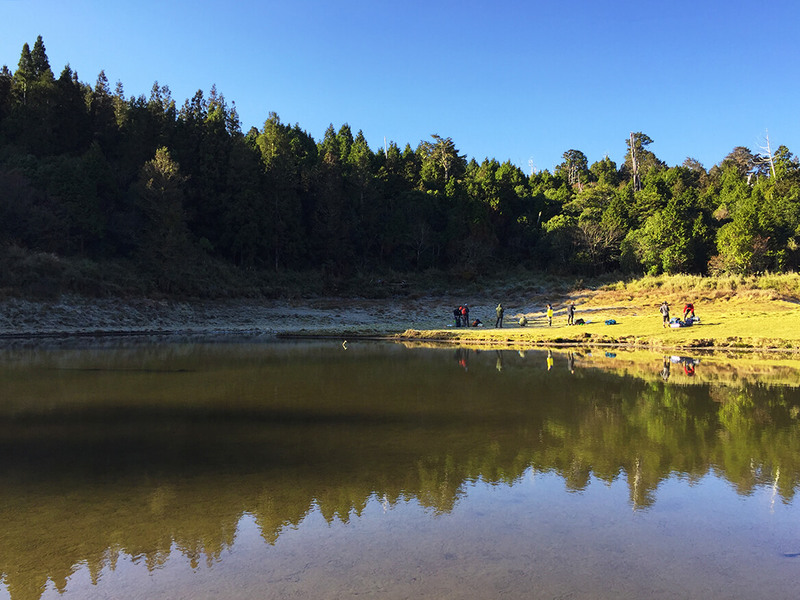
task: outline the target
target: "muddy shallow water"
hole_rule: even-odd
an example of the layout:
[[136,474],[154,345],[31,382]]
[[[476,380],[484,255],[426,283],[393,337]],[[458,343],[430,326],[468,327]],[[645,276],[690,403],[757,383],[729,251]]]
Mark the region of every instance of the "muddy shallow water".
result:
[[[240,341],[132,341],[124,339],[64,347],[29,345],[0,350],[0,598],[412,598],[675,598],[770,598],[794,596],[800,557],[800,509],[795,498],[800,478],[800,392],[792,385],[735,381],[688,384],[683,368],[666,381],[659,375],[664,357],[654,355],[652,379],[591,367],[584,357],[561,353],[418,348],[376,343]],[[700,374],[704,363],[698,358],[691,366]]]

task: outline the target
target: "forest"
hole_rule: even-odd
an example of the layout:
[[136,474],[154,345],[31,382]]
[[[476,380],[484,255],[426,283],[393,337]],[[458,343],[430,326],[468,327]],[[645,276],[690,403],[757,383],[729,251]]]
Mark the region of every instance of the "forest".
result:
[[[740,145],[708,169],[691,157],[675,167],[665,164],[648,148],[654,141],[643,132],[620,132],[621,165],[606,156],[591,164],[580,149],[567,149],[555,170],[526,173],[509,161],[466,159],[451,138],[436,134],[414,146],[392,142],[372,150],[361,131],[330,125],[320,141],[269,112],[262,128],[243,132],[235,107],[214,87],[178,104],[167,86],[154,83],[149,95],[126,96],[121,81],[112,89],[103,71],[90,86],[68,65],[55,76],[40,35],[32,46],[24,44],[16,69],[0,69],[0,287],[25,287],[26,277],[42,281],[43,273],[59,271],[45,286],[86,293],[110,290],[87,280],[114,280],[120,291],[210,294],[209,280],[222,287],[228,275],[268,278],[288,273],[319,272],[334,281],[369,274],[441,272],[467,280],[516,268],[568,276],[629,275],[669,273],[718,274],[796,271],[800,262],[800,163],[785,145],[755,153]],[[65,265],[79,266],[65,276]]]

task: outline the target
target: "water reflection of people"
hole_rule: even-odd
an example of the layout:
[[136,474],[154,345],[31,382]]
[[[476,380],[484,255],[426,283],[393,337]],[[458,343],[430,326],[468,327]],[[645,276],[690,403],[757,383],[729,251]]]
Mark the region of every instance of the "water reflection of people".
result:
[[503,368],[503,360],[502,351],[498,350],[496,350],[497,359],[496,362],[496,368],[498,372],[502,372]]
[[570,372],[570,373],[574,374],[575,366],[575,360],[574,355],[572,351],[569,351],[567,355],[567,367]]
[[467,362],[468,352],[465,348],[457,348],[455,352],[455,357],[457,362],[465,371],[468,370],[468,366]]
[[694,376],[695,370],[694,360],[690,358],[683,358],[683,364],[684,372],[689,376]]
[[682,367],[686,375],[691,377],[695,375],[695,370],[696,366],[700,361],[691,357],[686,357],[672,356],[670,360],[673,363],[680,364]]
[[552,368],[554,363],[553,355],[552,357],[552,352],[549,348],[548,350],[547,357],[547,369],[549,372]]

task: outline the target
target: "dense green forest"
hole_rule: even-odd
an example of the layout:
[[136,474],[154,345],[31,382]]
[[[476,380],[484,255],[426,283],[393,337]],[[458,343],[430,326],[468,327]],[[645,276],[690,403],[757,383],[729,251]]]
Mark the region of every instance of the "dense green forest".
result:
[[[401,149],[395,142],[374,150],[348,125],[329,127],[320,141],[271,112],[261,128],[242,132],[235,107],[216,90],[199,91],[179,107],[167,86],[154,84],[149,96],[126,96],[121,81],[112,90],[103,71],[93,86],[82,82],[68,64],[56,78],[40,36],[31,47],[25,43],[15,72],[3,66],[0,81],[0,288],[21,282],[20,265],[45,271],[62,260],[122,281],[122,271],[143,284],[143,290],[190,294],[202,290],[200,273],[292,273],[318,271],[336,279],[382,273],[439,271],[468,279],[513,268],[572,275],[598,275],[606,273],[743,273],[796,270],[800,261],[800,164],[785,145],[757,154],[738,146],[709,169],[690,157],[680,166],[668,166],[647,148],[653,141],[644,133],[620,134],[621,165],[606,156],[591,165],[581,150],[567,149],[555,170],[528,174],[508,161],[468,159],[460,154],[453,139],[438,135]],[[78,276],[60,284],[82,291]]]

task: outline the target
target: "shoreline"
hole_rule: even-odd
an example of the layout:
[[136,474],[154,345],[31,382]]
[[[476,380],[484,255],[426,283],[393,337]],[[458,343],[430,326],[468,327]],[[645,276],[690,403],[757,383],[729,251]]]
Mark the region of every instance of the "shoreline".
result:
[[769,346],[742,343],[735,345],[701,345],[675,344],[671,345],[609,341],[574,340],[570,341],[541,339],[500,340],[477,337],[467,339],[431,336],[428,332],[411,332],[380,334],[366,334],[349,330],[330,332],[266,332],[256,329],[224,329],[122,330],[44,331],[21,333],[0,333],[0,341],[27,341],[36,342],[61,341],[70,339],[153,338],[271,338],[279,340],[325,340],[394,342],[414,346],[461,347],[482,350],[546,350],[551,348],[560,350],[581,349],[615,349],[631,351],[645,351],[661,354],[673,352],[700,354],[753,354],[762,353],[792,357],[800,356],[800,348]]
[[[541,298],[506,298],[503,303],[507,306],[505,328],[487,326],[456,328],[451,325],[452,307],[461,303],[455,296],[424,296],[381,299],[343,298],[322,298],[257,301],[253,300],[189,301],[141,299],[90,299],[71,295],[48,301],[0,299],[0,341],[26,340],[43,341],[70,338],[152,337],[163,336],[257,336],[281,338],[337,338],[384,340],[408,343],[433,343],[452,346],[506,348],[583,347],[624,348],[655,351],[762,352],[800,355],[800,304],[783,300],[745,306],[729,300],[703,303],[700,324],[685,328],[663,329],[655,307],[634,303],[592,304],[600,299],[579,294],[578,314],[587,324],[567,326],[564,308],[570,298],[560,298],[552,327],[547,327]],[[485,294],[470,301],[471,314],[493,324],[497,294]],[[779,336],[765,335],[775,330],[775,318],[780,319]],[[516,323],[523,314],[530,323],[524,328]],[[613,317],[615,325],[604,324]]]
[[613,348],[634,351],[649,351],[662,354],[672,351],[679,351],[685,353],[735,353],[752,354],[760,352],[794,356],[800,356],[800,348],[784,348],[773,346],[741,345],[736,346],[714,345],[693,346],[689,345],[657,345],[616,341],[593,342],[589,341],[564,341],[530,340],[525,342],[509,341],[505,342],[480,340],[459,340],[455,341],[448,339],[426,338],[410,336],[396,336],[388,339],[411,344],[417,343],[422,344],[429,343],[447,346],[479,346],[483,349],[521,349],[544,350],[551,348],[566,350],[577,348],[587,349],[596,348]]

